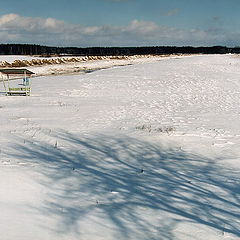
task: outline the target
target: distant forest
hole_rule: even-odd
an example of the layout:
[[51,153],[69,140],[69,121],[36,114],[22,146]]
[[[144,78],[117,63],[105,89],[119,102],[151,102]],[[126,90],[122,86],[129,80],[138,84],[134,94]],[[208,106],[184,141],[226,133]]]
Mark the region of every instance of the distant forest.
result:
[[236,53],[240,53],[240,47],[231,48],[223,46],[201,47],[196,47],[186,46],[182,47],[170,46],[141,47],[90,47],[86,48],[70,47],[54,47],[37,45],[29,44],[0,44],[0,55],[41,55],[45,56],[60,55],[88,56],[109,56],[132,55],[145,55],[149,54],[153,55],[170,54],[217,54]]

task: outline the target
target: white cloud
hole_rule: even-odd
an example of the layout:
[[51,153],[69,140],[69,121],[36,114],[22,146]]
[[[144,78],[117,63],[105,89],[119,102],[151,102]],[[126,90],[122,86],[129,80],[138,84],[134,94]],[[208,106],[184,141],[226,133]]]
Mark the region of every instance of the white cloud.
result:
[[11,43],[11,42],[20,43],[27,43],[44,44],[58,46],[123,46],[164,45],[217,45],[238,44],[239,33],[225,33],[219,30],[200,30],[196,29],[186,30],[173,28],[157,24],[153,22],[134,20],[126,26],[114,26],[110,25],[100,26],[85,26],[78,24],[72,24],[52,18],[42,18],[26,17],[15,14],[10,14],[6,15],[0,16],[0,42]]
[[5,25],[9,23],[9,22],[13,22],[15,19],[19,17],[17,14],[6,14],[8,15],[4,15],[0,17],[0,25]]
[[141,35],[148,35],[153,34],[157,31],[158,31],[158,25],[152,22],[148,22],[144,21],[133,20],[130,24],[126,29],[127,32],[135,33]]

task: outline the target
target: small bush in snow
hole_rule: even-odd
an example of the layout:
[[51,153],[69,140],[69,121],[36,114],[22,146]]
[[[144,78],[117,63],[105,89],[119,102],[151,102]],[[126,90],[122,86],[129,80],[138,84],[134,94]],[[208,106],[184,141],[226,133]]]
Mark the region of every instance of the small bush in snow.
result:
[[140,125],[135,128],[138,130],[150,132],[158,132],[165,133],[169,134],[175,131],[175,128],[171,126],[163,127],[152,127],[151,125],[143,124],[144,125]]

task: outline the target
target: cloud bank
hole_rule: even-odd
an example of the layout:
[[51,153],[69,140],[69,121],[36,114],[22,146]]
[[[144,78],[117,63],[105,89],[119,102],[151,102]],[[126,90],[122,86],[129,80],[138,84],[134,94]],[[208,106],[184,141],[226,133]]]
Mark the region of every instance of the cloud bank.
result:
[[27,17],[16,14],[9,14],[0,16],[0,43],[31,43],[58,46],[80,46],[84,47],[91,46],[133,46],[174,45],[178,46],[189,45],[196,46],[205,45],[238,45],[239,33],[227,33],[219,29],[211,29],[207,30],[191,29],[190,30],[173,28],[148,21],[133,20],[127,26],[115,26],[111,25],[97,26],[85,26],[78,24],[72,24],[53,18],[47,18]]

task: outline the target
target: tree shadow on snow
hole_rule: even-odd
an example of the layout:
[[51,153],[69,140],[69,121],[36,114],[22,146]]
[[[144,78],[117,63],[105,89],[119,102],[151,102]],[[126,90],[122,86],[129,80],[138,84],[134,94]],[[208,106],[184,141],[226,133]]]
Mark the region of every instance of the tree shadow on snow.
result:
[[185,223],[196,228],[203,227],[209,227],[223,234],[228,233],[240,237],[240,194],[239,177],[229,169],[218,167],[216,162],[197,155],[189,154],[179,149],[167,149],[149,142],[125,136],[116,136],[100,135],[81,137],[64,132],[59,132],[55,134],[58,141],[58,147],[50,146],[43,142],[27,143],[15,147],[17,154],[13,157],[18,157],[30,162],[35,162],[39,164],[37,170],[43,174],[45,180],[40,182],[50,187],[49,196],[38,210],[43,214],[58,220],[58,225],[55,230],[60,234],[72,233],[81,238],[81,234],[93,234],[101,236],[111,235],[113,239],[123,238],[128,239],[175,239],[177,225]]

